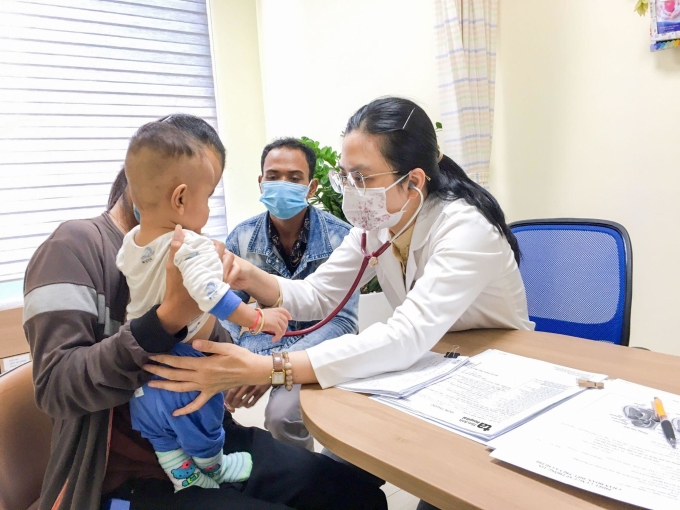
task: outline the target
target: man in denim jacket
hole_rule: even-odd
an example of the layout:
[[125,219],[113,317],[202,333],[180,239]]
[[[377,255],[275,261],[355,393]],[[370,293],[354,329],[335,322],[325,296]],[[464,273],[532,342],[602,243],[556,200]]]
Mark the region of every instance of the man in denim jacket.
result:
[[[292,279],[303,279],[315,271],[341,243],[351,228],[348,224],[329,214],[307,204],[307,200],[314,195],[319,182],[312,177],[316,164],[316,156],[313,150],[295,138],[283,138],[264,147],[261,162],[262,175],[258,178],[262,192],[261,200],[269,211],[242,222],[232,231],[226,241],[227,249],[269,273]],[[273,351],[291,351],[302,350],[345,334],[357,332],[358,290],[339,314],[327,324],[306,336],[287,337],[276,343],[272,343],[271,336],[262,334],[253,335],[233,323],[223,322],[237,344],[259,354],[268,355]],[[273,388],[265,413],[265,426],[277,440],[313,450],[313,439],[302,423],[299,398],[301,386],[295,385],[293,391],[287,392],[284,387]],[[251,407],[269,387],[238,388],[230,391],[226,399],[228,407]],[[288,330],[301,330],[316,323],[291,321]],[[251,297],[240,291],[236,291],[246,303]]]

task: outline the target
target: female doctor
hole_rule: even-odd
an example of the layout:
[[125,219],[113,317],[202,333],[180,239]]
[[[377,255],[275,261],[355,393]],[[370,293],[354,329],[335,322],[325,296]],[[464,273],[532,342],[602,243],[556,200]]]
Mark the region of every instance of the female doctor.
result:
[[[405,369],[433,347],[446,332],[482,328],[534,329],[529,321],[524,286],[518,269],[519,251],[516,239],[505,222],[504,214],[491,194],[470,179],[454,161],[439,152],[434,127],[424,110],[410,100],[392,97],[378,99],[359,109],[348,121],[342,146],[341,173],[330,176],[343,194],[343,211],[354,227],[327,261],[306,279],[296,281],[275,277],[230,254],[225,255],[225,275],[234,264],[240,267],[240,274],[230,282],[235,289],[245,290],[263,306],[283,305],[297,321],[323,320],[341,303],[362,264],[365,252],[375,252],[390,239],[393,244],[368,265],[360,286],[376,276],[395,313],[386,323],[376,323],[359,334],[337,337],[303,351],[290,353],[289,383],[319,383],[324,389],[354,379]],[[196,411],[215,393],[239,386],[252,386],[272,383],[273,358],[254,354],[235,345],[198,340],[192,345],[202,351],[216,355],[200,358],[157,356],[154,360],[168,366],[153,365],[144,368],[168,380],[149,383],[170,391],[201,391],[195,402],[176,412],[176,416]],[[366,247],[362,252],[362,235],[366,234]]]

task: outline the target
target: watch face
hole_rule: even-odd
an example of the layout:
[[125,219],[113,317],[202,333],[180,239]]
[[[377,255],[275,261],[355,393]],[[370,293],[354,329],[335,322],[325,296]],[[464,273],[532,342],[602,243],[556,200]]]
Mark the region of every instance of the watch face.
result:
[[272,381],[272,385],[283,385],[285,382],[285,372],[273,372],[271,377]]

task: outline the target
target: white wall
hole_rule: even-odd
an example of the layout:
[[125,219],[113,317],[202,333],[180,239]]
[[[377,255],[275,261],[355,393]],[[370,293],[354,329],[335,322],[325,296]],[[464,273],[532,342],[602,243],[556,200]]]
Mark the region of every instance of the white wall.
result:
[[639,18],[632,10],[634,2],[618,0],[573,0],[546,4],[545,0],[517,0],[501,2],[495,132],[490,189],[497,195],[510,220],[547,217],[592,217],[617,221],[627,227],[633,243],[634,277],[631,345],[641,345],[658,351],[680,354],[680,292],[680,201],[678,197],[680,186],[680,49],[649,53],[649,18]]
[[340,148],[340,136],[350,115],[363,105],[380,96],[389,95],[405,96],[419,103],[435,121],[440,120],[434,56],[434,7],[430,0],[258,0],[258,10],[266,128],[267,139],[289,135],[311,137],[336,148]]
[[228,154],[224,176],[225,196],[228,226],[230,230],[242,221],[264,210],[258,200],[260,194],[256,179],[260,172],[260,154],[266,142],[258,41],[256,6],[253,0],[209,0],[209,8],[214,70],[220,135],[226,146]]

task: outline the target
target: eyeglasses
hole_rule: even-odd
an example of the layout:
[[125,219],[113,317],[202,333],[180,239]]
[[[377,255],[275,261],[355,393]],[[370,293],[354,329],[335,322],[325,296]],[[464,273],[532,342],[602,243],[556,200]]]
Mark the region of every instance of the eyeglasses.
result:
[[382,175],[395,174],[399,172],[395,171],[379,173],[365,176],[358,172],[354,172],[346,174],[343,174],[335,170],[330,170],[328,174],[331,185],[334,190],[342,195],[344,187],[348,185],[358,190],[361,195],[365,194],[365,180]]

